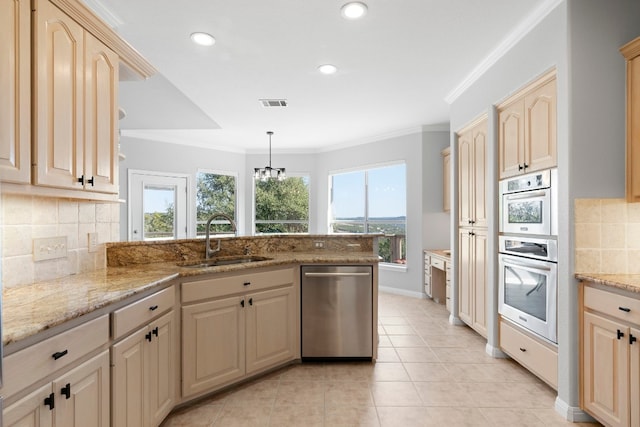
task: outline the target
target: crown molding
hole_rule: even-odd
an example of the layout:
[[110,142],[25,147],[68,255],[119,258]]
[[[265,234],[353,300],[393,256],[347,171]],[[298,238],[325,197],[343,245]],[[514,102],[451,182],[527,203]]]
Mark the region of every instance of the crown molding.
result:
[[446,103],[451,104],[460,96],[490,68],[522,39],[557,7],[566,0],[546,0],[500,42],[451,92],[449,92],[444,99]]

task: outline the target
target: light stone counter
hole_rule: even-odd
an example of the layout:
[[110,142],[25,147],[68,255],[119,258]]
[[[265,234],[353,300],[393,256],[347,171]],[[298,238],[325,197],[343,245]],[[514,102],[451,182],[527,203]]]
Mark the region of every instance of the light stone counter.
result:
[[585,273],[578,273],[574,276],[580,280],[590,281],[595,283],[620,289],[640,294],[640,274],[607,274]]
[[[352,264],[357,263],[378,264],[379,258],[370,251],[355,251],[352,246],[346,246],[353,249],[341,251],[280,252],[274,253],[254,254],[272,258],[266,261],[201,268],[187,268],[178,265],[185,257],[176,260],[164,259],[160,262],[152,256],[148,258],[155,261],[147,264],[134,263],[121,266],[111,266],[96,272],[74,275],[55,280],[14,287],[3,290],[3,342],[5,346],[23,340],[67,322],[138,294],[167,286],[172,280],[182,277],[191,277],[206,274],[227,272],[289,264],[323,263],[340,264]],[[132,251],[140,262],[142,245],[137,244],[138,251]]]

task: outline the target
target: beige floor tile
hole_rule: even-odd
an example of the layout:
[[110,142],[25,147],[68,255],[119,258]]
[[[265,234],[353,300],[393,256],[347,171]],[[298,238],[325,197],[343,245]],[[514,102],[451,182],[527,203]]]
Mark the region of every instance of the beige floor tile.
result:
[[388,335],[416,335],[416,330],[415,332],[414,328],[409,325],[388,325],[384,327],[387,334]]
[[389,339],[387,335],[379,335],[379,342],[378,347],[392,347],[391,341]]
[[[441,407],[429,407],[427,410],[427,421],[425,425],[437,427],[445,426],[450,427],[495,427],[496,425],[489,422],[482,414],[478,408],[463,408]],[[514,427],[518,425],[511,425]]]
[[280,427],[297,427],[301,426],[308,427],[322,427],[324,424],[324,407],[321,405],[286,405],[282,406],[274,407],[269,422],[269,426]]
[[367,407],[338,406],[340,407],[328,407],[325,411],[325,426],[348,426],[371,427],[376,427],[380,426],[376,409],[373,406]]
[[280,381],[268,380],[264,381],[258,381],[250,383],[229,391],[228,396],[225,402],[225,406],[244,406],[248,405],[253,406],[270,406],[274,403]]
[[483,349],[467,348],[438,347],[440,348],[433,348],[432,350],[440,362],[447,363],[500,363],[503,359],[494,358],[488,355]]
[[308,381],[319,381],[325,379],[325,365],[318,363],[305,363],[289,366],[280,376],[280,380],[293,381],[297,380]]
[[314,406],[319,405],[324,405],[324,397],[325,383],[322,381],[287,381],[281,380],[276,397],[275,406],[289,406],[298,404]]
[[371,389],[376,407],[387,406],[421,406],[422,402],[413,383],[411,382],[375,382],[371,384]]
[[436,362],[440,361],[437,356],[435,352],[431,348],[424,346],[426,347],[401,347],[394,349],[402,362]]
[[376,363],[373,372],[371,379],[373,381],[410,381],[409,375],[407,373],[403,364],[398,362],[399,363]]
[[417,391],[423,402],[424,406],[439,406],[462,407],[472,407],[473,403],[472,399],[460,383],[448,382],[414,382]]
[[386,316],[380,315],[379,320],[380,324],[384,326],[391,325],[408,325],[408,322],[404,316]]
[[535,410],[535,415],[539,418],[544,422],[544,426],[555,427],[596,427],[603,426],[599,423],[594,421],[593,423],[574,423],[567,421],[562,417],[552,408],[540,408]]
[[373,406],[373,401],[368,382],[356,382],[336,381],[334,382],[327,382],[325,388],[325,407],[347,406],[356,407],[366,407]]
[[389,338],[393,346],[397,348],[400,347],[419,347],[426,346],[425,342],[422,338],[417,335],[388,335]]
[[[377,407],[381,427],[420,427],[428,425],[427,423],[428,415],[427,408],[423,407]],[[447,424],[442,425],[446,426]]]
[[400,359],[396,351],[393,347],[383,347],[378,349],[378,353],[377,362],[400,362]]
[[169,416],[162,425],[164,427],[188,426],[199,427],[211,427],[223,409],[224,405],[220,404],[203,403],[201,404],[195,405],[180,409]]
[[272,410],[272,406],[259,406],[231,407],[225,406],[221,412],[213,425],[222,427],[261,426],[268,426]]
[[429,362],[425,363],[405,363],[404,365],[410,377],[411,381],[445,381],[450,380],[450,375],[444,364],[436,362]]
[[372,377],[375,366],[375,363],[365,362],[347,362],[343,363],[338,362],[334,363],[327,363],[325,368],[326,380],[331,381],[367,381]]
[[491,425],[509,425],[521,427],[543,427],[547,425],[536,415],[536,410],[530,409],[495,408],[483,408],[479,410],[487,420],[493,424]]
[[456,335],[427,335],[423,337],[423,338],[427,345],[433,348],[440,347],[466,348],[473,346],[477,346],[477,342],[467,339],[462,338]]

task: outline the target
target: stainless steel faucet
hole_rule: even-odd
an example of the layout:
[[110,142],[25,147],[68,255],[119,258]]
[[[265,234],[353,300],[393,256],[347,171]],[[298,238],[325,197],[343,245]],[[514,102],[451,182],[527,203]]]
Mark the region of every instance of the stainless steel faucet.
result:
[[221,239],[218,239],[217,245],[217,249],[212,249],[210,245],[210,227],[212,221],[218,218],[222,218],[227,220],[230,224],[234,235],[237,235],[237,228],[233,218],[226,214],[222,213],[215,213],[207,220],[206,227],[206,238],[205,242],[206,248],[206,259],[210,259],[213,254],[220,251]]

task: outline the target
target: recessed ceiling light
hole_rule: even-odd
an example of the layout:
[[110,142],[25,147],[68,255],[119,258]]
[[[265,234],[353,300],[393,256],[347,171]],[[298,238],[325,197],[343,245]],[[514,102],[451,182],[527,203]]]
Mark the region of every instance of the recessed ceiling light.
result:
[[201,32],[195,32],[190,35],[191,40],[195,43],[202,46],[211,46],[215,44],[215,38],[211,35],[207,33]]
[[353,20],[358,19],[366,15],[368,8],[365,3],[356,1],[357,2],[351,2],[344,4],[341,8],[341,13],[344,18]]
[[329,64],[323,64],[318,67],[318,70],[323,74],[327,74],[327,75],[336,73],[337,72],[337,68],[335,65]]

